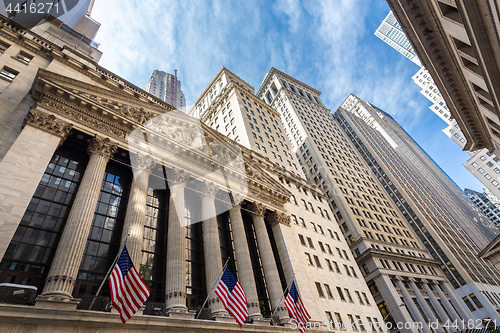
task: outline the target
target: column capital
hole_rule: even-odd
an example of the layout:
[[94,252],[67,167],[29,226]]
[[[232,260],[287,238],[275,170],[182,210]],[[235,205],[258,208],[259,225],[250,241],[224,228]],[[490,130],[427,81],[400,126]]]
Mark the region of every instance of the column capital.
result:
[[402,283],[403,279],[401,276],[395,276],[394,279],[398,281],[401,281]]
[[407,282],[408,280],[411,284],[411,282],[415,283],[416,281],[416,279],[411,277],[407,278]]
[[205,180],[197,184],[197,189],[203,196],[214,197],[216,196],[220,189],[220,187],[212,182],[209,182]]
[[30,108],[30,109],[24,121],[23,126],[29,125],[36,128],[59,137],[64,140],[70,132],[72,124],[66,122],[59,119],[55,116],[51,114],[50,115],[42,112],[34,108]]
[[429,284],[429,280],[425,279],[421,279],[421,283],[425,284]]
[[276,211],[273,211],[269,216],[269,223],[270,221],[271,225],[278,224],[282,224],[288,226],[290,226],[291,218],[288,214]]
[[174,168],[167,172],[167,178],[170,186],[173,185],[181,185],[179,184],[185,185],[190,178],[192,178],[190,174],[181,169],[175,168]]
[[105,138],[99,137],[97,135],[93,138],[88,140],[89,146],[87,150],[87,151],[90,155],[94,154],[98,154],[108,158],[111,158],[116,152],[118,148],[118,146],[112,143],[110,139],[109,138]]
[[136,153],[131,153],[130,156],[133,161],[132,165],[134,173],[135,172],[143,172],[149,174],[150,174],[153,168],[156,164],[157,162],[151,155],[138,152]]
[[239,193],[231,192],[232,204],[234,207],[239,206],[242,204],[246,197],[246,196],[243,195]]
[[249,204],[248,204],[247,208],[251,211],[251,214],[260,216],[264,216],[266,210],[266,206],[260,203],[254,202]]

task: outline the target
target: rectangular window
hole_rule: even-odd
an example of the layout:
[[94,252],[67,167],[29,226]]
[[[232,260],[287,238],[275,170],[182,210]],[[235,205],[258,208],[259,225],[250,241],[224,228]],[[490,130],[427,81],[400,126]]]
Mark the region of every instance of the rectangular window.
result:
[[361,297],[361,293],[360,295],[359,291],[355,291],[355,293],[357,297],[360,304],[364,305],[363,299]]
[[320,297],[324,298],[325,296],[322,289],[321,284],[317,282],[315,282],[316,286],[319,296]]
[[342,301],[346,301],[346,300],[341,288],[340,287],[336,287],[338,293],[340,298]]
[[9,82],[11,82],[15,79],[14,78],[20,73],[8,67],[3,67],[1,71],[0,72],[0,78],[1,78]]
[[313,231],[317,232],[317,230],[316,226],[312,221],[311,224]]
[[466,295],[464,298],[463,296],[463,300],[464,302],[467,306],[471,312],[475,311],[476,309],[472,303]]
[[301,245],[306,246],[306,243],[303,235],[299,234],[299,236],[298,234]]
[[298,225],[298,221],[296,216],[292,214],[291,217],[293,223],[297,225]]
[[336,323],[336,327],[339,329],[345,329],[344,326],[340,313],[334,313],[335,315]]
[[312,261],[311,257],[309,253],[305,253],[306,257],[306,259],[308,263],[310,266],[314,266],[312,262]]
[[483,307],[483,306],[480,301],[479,301],[475,295],[475,294],[471,293],[473,294],[470,294],[469,296],[477,307],[479,309]]
[[310,237],[307,237],[307,240],[310,248],[314,249],[315,248],[312,240]]
[[314,255],[314,258],[316,265],[318,268],[322,268],[320,261],[318,257],[319,256]]
[[368,298],[366,294],[367,293],[362,292],[363,297],[367,305],[370,305],[369,299]]
[[349,291],[347,288],[344,288],[344,290],[348,300],[349,300],[349,302],[353,303],[353,301]]
[[366,331],[362,321],[359,315],[357,315],[355,316],[356,320],[357,325],[358,324],[361,331]]
[[350,314],[347,315],[352,329],[354,330],[358,330],[358,328],[356,324],[352,315]]
[[8,44],[2,41],[0,41],[0,53],[2,53],[7,50],[10,46],[10,44]]

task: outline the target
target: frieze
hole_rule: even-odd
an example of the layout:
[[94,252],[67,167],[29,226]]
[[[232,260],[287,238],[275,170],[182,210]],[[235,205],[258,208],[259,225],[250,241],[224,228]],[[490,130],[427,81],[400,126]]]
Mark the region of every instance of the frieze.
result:
[[34,108],[30,108],[27,116],[24,121],[23,126],[28,125],[32,126],[46,132],[59,137],[65,139],[70,132],[72,125],[66,122],[56,118],[54,115],[49,115],[42,112]]
[[100,120],[90,116],[86,116],[82,111],[74,110],[60,104],[54,101],[44,98],[42,102],[42,105],[46,106],[62,113],[72,118],[77,120],[86,125],[104,134],[109,134],[118,138],[125,139],[126,135],[126,132],[122,130],[113,127]]

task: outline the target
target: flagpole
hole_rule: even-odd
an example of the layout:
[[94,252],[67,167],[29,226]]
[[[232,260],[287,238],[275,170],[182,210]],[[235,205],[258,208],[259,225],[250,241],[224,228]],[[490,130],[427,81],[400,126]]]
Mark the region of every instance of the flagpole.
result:
[[295,280],[295,272],[292,279],[286,289],[282,295],[282,296],[278,304],[273,312],[271,316],[272,321],[276,312],[280,306],[282,302],[285,295],[289,289],[291,285]]
[[107,279],[114,267],[117,261],[120,256],[123,249],[126,245],[128,238],[130,235],[130,233],[128,233],[124,241],[124,243],[122,247],[120,249],[111,266],[110,267],[97,291],[97,292],[92,301],[90,305],[89,310],[90,310],[105,283]]
[[224,265],[221,272],[218,277],[207,296],[200,310],[196,316],[195,319],[198,319],[199,315],[207,302],[216,285],[217,285],[227,266],[230,259],[230,257],[229,256]]

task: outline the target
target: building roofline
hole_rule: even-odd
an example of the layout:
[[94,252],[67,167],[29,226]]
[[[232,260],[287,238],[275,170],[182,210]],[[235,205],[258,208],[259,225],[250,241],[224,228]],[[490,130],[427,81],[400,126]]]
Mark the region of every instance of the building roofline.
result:
[[256,95],[257,96],[259,97],[263,92],[265,84],[272,76],[272,74],[276,74],[284,77],[289,81],[293,82],[298,85],[304,86],[309,89],[315,93],[319,96],[321,95],[321,91],[318,90],[302,82],[283,72],[279,70],[274,67],[273,66],[265,76]]

